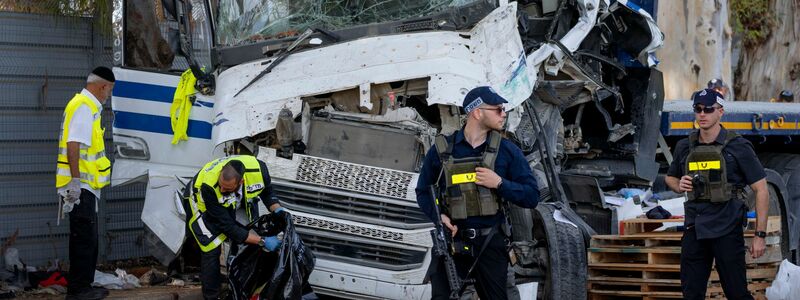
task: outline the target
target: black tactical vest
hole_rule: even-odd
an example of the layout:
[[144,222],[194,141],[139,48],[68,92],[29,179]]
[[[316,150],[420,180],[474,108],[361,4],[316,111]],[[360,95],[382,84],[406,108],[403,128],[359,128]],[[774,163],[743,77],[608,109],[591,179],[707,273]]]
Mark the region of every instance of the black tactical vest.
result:
[[694,132],[689,136],[690,150],[686,160],[686,170],[689,176],[692,176],[693,192],[687,194],[689,201],[712,202],[723,202],[728,201],[733,197],[739,197],[740,191],[732,184],[728,183],[726,169],[726,162],[722,151],[729,142],[739,135],[732,131],[728,131],[724,142],[720,145],[709,145],[697,144],[699,132]]
[[440,135],[436,137],[435,143],[442,166],[442,174],[446,179],[446,186],[444,192],[445,205],[452,220],[461,220],[475,216],[494,216],[500,208],[499,203],[500,198],[494,190],[475,184],[476,178],[475,167],[483,167],[493,170],[502,137],[497,131],[491,131],[487,137],[488,143],[481,157],[472,157],[456,159],[451,156],[454,141],[448,142],[444,136]]

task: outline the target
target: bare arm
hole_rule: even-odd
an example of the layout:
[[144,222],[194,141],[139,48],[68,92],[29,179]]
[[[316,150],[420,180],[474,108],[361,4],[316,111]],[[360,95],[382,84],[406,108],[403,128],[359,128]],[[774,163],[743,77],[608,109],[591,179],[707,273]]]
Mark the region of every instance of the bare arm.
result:
[[[769,208],[769,192],[767,186],[766,179],[763,178],[750,185],[751,189],[754,191],[756,199],[755,207],[756,211],[756,231],[766,231],[767,223],[767,215]],[[766,252],[766,242],[764,238],[757,237],[753,237],[749,250],[752,258],[759,258]]]
[[245,243],[250,244],[257,245],[261,239],[262,238],[255,233],[256,232],[250,231],[247,237],[244,242]]
[[755,194],[756,226],[756,231],[765,231],[767,227],[767,215],[769,208],[769,193],[767,185],[766,179],[762,179],[750,185]]
[[679,187],[679,178],[674,177],[670,176],[666,176],[665,178],[665,182],[668,187],[673,191],[677,193],[681,193],[682,192]]
[[79,156],[80,142],[67,142],[67,158],[70,169],[71,176],[74,178],[80,178],[79,165]]

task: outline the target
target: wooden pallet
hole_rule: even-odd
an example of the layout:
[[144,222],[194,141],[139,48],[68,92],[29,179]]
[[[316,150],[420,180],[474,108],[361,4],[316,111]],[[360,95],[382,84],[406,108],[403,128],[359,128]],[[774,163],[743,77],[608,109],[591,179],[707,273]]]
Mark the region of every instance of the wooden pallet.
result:
[[[660,264],[680,264],[680,260],[681,252],[680,247],[668,246],[663,247],[645,248],[588,248],[588,263],[637,263]],[[782,250],[778,244],[767,245],[765,254],[757,259],[753,259],[750,255],[745,254],[745,264],[754,264],[780,262],[783,258],[782,254]]]
[[[618,290],[603,290],[602,287],[593,288],[590,286],[588,299],[593,300],[629,299],[657,300],[676,299],[682,299],[683,297],[678,285],[678,291],[640,291]],[[748,289],[756,300],[766,300],[766,288],[770,286],[770,283],[762,282],[748,283]],[[720,287],[716,287],[719,291],[712,292],[712,288],[710,286],[705,299],[727,299],[722,291]]]
[[[588,283],[589,299],[648,299],[652,300],[663,299],[682,299],[680,279],[681,232],[642,232],[627,235],[601,235],[593,236],[588,251],[589,275]],[[766,254],[757,260],[753,260],[747,254],[746,259],[748,265],[747,273],[748,288],[757,299],[763,298],[764,292],[776,274],[781,257],[780,242],[780,232],[773,231],[773,236],[767,239],[768,246]],[[724,298],[716,269],[712,271],[707,292],[707,298]],[[745,233],[745,243],[749,244],[753,234]]]
[[[680,264],[680,250],[682,233],[672,232],[652,232],[632,235],[601,235],[593,236],[588,251],[588,262],[603,262],[610,263],[614,262],[627,263],[641,262],[655,264]],[[749,255],[745,256],[747,264],[753,264],[779,262],[783,259],[780,244],[780,231],[775,235],[770,236],[766,239],[767,247],[765,254],[757,259],[752,259]],[[745,233],[745,245],[749,245],[753,237],[753,233]]]
[[[641,233],[653,232],[653,230],[661,227],[666,223],[678,223],[682,224],[685,220],[681,218],[677,219],[658,219],[637,218],[620,221],[619,224],[619,229],[620,235],[633,235]],[[781,216],[768,216],[766,233],[775,233],[781,231]],[[749,218],[746,230],[752,233],[755,229],[756,218]]]
[[[588,288],[590,299],[605,299],[613,296],[631,298],[642,298],[646,299],[659,298],[667,299],[670,298],[682,298],[682,288],[680,283],[680,279],[647,279],[616,277],[590,276],[588,280]],[[767,287],[771,285],[771,279],[748,280],[748,290],[755,295],[761,294],[763,295]],[[706,293],[708,298],[724,298],[724,293],[720,282],[710,282]]]

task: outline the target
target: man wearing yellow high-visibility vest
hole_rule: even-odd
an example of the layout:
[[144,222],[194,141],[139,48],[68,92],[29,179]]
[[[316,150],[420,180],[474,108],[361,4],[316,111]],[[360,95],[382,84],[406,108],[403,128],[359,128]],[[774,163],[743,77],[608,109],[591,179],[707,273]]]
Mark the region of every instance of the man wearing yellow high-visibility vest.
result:
[[[201,250],[201,275],[202,291],[205,299],[219,299],[221,281],[220,266],[220,245],[228,239],[233,243],[242,243],[260,245],[268,251],[276,251],[282,242],[275,236],[262,237],[247,229],[236,220],[235,211],[241,206],[250,222],[259,216],[256,198],[260,199],[270,212],[280,214],[288,214],[279,204],[271,185],[271,180],[265,163],[250,155],[237,155],[214,160],[206,164],[188,184],[184,192],[188,207],[187,220],[187,230],[195,240]],[[286,216],[279,216],[282,220]]]
[[101,299],[108,295],[108,290],[92,288],[98,252],[97,201],[100,196],[100,189],[110,183],[110,160],[106,158],[103,138],[104,134],[101,118],[102,106],[111,95],[115,80],[113,72],[105,67],[97,67],[88,75],[86,87],[68,102],[65,108],[63,121],[60,133],[57,165],[56,186],[61,199],[63,211],[69,214],[70,225],[69,252],[70,269],[68,275],[67,299]]

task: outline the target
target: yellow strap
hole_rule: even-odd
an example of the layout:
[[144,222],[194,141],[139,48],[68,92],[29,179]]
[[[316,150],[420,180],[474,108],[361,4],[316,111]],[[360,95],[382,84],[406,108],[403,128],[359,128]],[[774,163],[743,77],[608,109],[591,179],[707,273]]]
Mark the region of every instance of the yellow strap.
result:
[[476,182],[476,173],[472,172],[473,173],[468,173],[456,174],[452,175],[451,178],[452,184],[456,184],[467,183]]
[[716,170],[720,169],[720,161],[702,161],[698,162],[690,162],[689,165],[689,171],[708,170]]
[[172,140],[172,144],[176,144],[182,141],[188,140],[187,132],[188,126],[188,121],[192,105],[192,103],[189,98],[191,95],[195,94],[195,87],[196,79],[190,69],[184,72],[181,76],[180,82],[177,87],[173,98],[173,102],[170,109],[171,121],[171,125],[174,135]]

